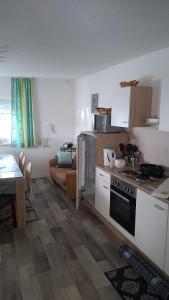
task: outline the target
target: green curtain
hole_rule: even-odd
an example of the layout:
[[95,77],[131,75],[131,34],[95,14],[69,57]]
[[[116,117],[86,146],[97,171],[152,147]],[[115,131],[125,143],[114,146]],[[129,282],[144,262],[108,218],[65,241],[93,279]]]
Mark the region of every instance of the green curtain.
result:
[[33,120],[33,116],[32,93],[32,80],[29,78],[12,78],[11,81],[11,96],[12,118],[12,146],[14,146],[18,148],[24,148],[31,147],[35,146],[34,123]]

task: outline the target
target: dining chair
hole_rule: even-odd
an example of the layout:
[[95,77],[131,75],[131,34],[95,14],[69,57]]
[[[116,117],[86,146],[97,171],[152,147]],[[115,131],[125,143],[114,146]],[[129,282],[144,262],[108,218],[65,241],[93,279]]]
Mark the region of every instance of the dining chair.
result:
[[25,154],[24,154],[21,160],[21,162],[20,169],[23,175],[25,174],[25,168],[26,158]]
[[1,224],[12,218],[13,227],[15,228],[17,227],[16,212],[16,197],[14,193],[14,195],[8,194],[0,194],[0,210],[5,208],[9,206],[12,208],[9,211],[10,214],[8,216],[0,218],[0,224]]
[[29,222],[33,221],[38,220],[38,216],[36,212],[36,211],[33,206],[30,198],[31,188],[31,180],[32,168],[32,164],[33,163],[29,162],[28,163],[25,170],[25,194],[26,208],[26,212],[30,212],[32,211],[34,213],[35,217],[30,219],[27,219],[27,222]]
[[32,168],[32,164],[33,163],[29,162],[28,163],[25,170],[25,197],[27,202],[28,200],[29,204],[31,204],[30,200],[31,184],[31,178]]
[[23,151],[21,151],[19,155],[19,167],[21,170],[22,159],[24,155],[25,155]]

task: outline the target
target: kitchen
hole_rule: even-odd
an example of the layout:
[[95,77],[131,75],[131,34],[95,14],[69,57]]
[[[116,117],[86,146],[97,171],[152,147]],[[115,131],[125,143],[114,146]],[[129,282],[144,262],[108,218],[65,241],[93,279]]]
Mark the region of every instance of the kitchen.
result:
[[[78,81],[77,84],[78,91],[83,88],[83,94],[80,98],[81,103],[77,103],[77,109],[83,107],[82,119],[80,119],[80,114],[77,114],[77,131],[79,124],[86,130],[91,130],[90,123],[90,98],[92,93],[99,93],[99,106],[105,107],[109,107],[117,109],[118,105],[117,99],[113,98],[113,94],[119,85],[122,78],[129,78],[129,73],[134,74],[132,78],[139,80],[139,86],[147,86],[152,87],[152,105],[150,115],[159,117],[159,126],[137,127],[130,128],[136,144],[143,154],[145,161],[151,163],[169,167],[169,139],[167,113],[169,111],[168,98],[169,93],[167,76],[164,77],[164,72],[162,68],[165,62],[161,59],[159,64],[158,57],[165,57],[167,50],[163,50],[156,53],[147,55],[143,57],[117,66],[89,76]],[[137,198],[138,205],[136,205],[136,230],[137,240],[125,230],[118,226],[117,222],[114,223],[117,228],[134,244],[161,269],[169,275],[168,266],[169,257],[165,255],[168,253],[168,240],[166,236],[168,232],[167,226],[168,222],[168,201],[158,200],[150,195],[152,191],[149,184],[144,188],[135,181],[134,186],[137,187]],[[96,196],[100,202],[100,209],[103,216],[111,223],[115,222],[110,218],[109,208],[110,202],[110,183],[114,172],[110,172],[101,167],[96,169]],[[152,214],[154,205],[160,212],[160,219],[158,220],[157,215]],[[127,177],[121,174],[115,174],[116,179],[121,177],[126,182]],[[101,189],[101,179],[104,180],[104,184],[107,188],[107,192]],[[133,186],[133,180],[127,179],[131,185]],[[148,245],[146,241],[150,241],[150,236],[154,237]],[[147,221],[143,220],[143,216],[147,217]],[[84,97],[86,97],[86,103],[83,102]],[[126,77],[121,74],[126,73]],[[119,82],[116,81],[119,76]],[[154,74],[147,76],[153,72]],[[101,178],[98,177],[101,173]],[[145,64],[149,61],[148,65]],[[105,201],[102,201],[103,197]],[[147,202],[149,205],[147,208]]]
[[[96,190],[98,215],[108,219],[109,224],[121,232],[121,236],[128,238],[128,245],[134,244],[161,269],[168,270],[167,261],[168,247],[166,236],[169,231],[166,227],[168,221],[167,214],[168,203],[151,195],[151,184],[140,183],[134,179],[135,174],[126,175],[121,173],[121,169],[110,168],[103,165],[103,148],[112,147],[120,156],[120,143],[137,145],[144,157],[144,161],[169,168],[169,132],[166,119],[168,114],[167,103],[162,103],[162,82],[169,79],[169,2],[156,0],[140,1],[95,0],[91,1],[41,1],[2,1],[1,10],[0,75],[9,81],[9,92],[10,90],[10,77],[32,77],[34,82],[35,116],[37,131],[37,148],[23,149],[33,164],[32,197],[40,216],[40,220],[27,226],[22,230],[6,230],[1,234],[0,253],[0,270],[1,278],[0,299],[63,299],[67,300],[84,299],[119,299],[115,289],[106,278],[104,272],[123,267],[123,258],[118,255],[119,241],[95,215],[83,205],[77,213],[74,202],[70,201],[65,193],[46,178],[37,178],[49,175],[48,160],[56,154],[56,148],[69,141],[75,142],[75,138],[83,131],[91,131],[91,95],[99,94],[98,107],[112,108],[112,113],[125,116],[126,111],[124,107],[128,100],[120,106],[118,97],[114,97],[117,89],[123,90],[118,83],[122,81],[139,80],[138,87],[152,87],[152,102],[151,111],[146,119],[152,116],[159,118],[161,130],[154,127],[137,127],[133,125],[130,132],[135,139],[128,139],[127,131],[116,133],[116,139],[109,134],[98,135],[94,143],[92,136],[87,141],[90,149],[96,147],[97,153],[97,162],[96,179],[88,168],[91,180],[88,181],[88,192],[92,200]],[[111,218],[109,213],[110,199],[110,190],[118,186],[132,199],[129,209],[135,217],[135,231],[133,225],[133,215],[127,230],[113,219],[113,203],[111,203]],[[20,150],[9,146],[1,146],[1,152],[13,153],[17,159]],[[5,85],[0,83],[0,97],[10,98],[10,92],[2,94]],[[92,165],[92,156],[89,155],[91,165],[95,171],[96,166]],[[56,128],[50,134],[48,127]],[[150,234],[154,236],[153,240],[149,239]]]
[[[151,115],[155,115],[159,116],[160,112],[161,92],[161,81],[165,79],[169,78],[169,48],[148,54],[139,58],[128,61],[88,76],[82,78],[76,81],[76,136],[82,131],[91,131],[91,119],[90,108],[91,94],[95,93],[99,93],[99,107],[112,107],[118,105],[118,103],[113,97],[113,93],[119,86],[119,81],[126,80],[136,79],[139,81],[139,85],[152,87],[153,91],[152,96],[152,106]],[[160,131],[155,128],[145,127],[146,128],[133,127],[132,131],[137,141],[139,148],[144,154],[144,159],[149,162],[169,166],[169,133],[165,131]]]

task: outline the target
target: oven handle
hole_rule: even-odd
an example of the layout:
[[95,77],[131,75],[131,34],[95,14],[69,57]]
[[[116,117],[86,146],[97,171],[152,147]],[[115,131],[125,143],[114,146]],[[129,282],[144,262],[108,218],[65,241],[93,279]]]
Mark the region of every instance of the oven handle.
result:
[[126,198],[117,192],[112,189],[111,188],[111,192],[123,199],[125,202],[129,203],[130,201]]

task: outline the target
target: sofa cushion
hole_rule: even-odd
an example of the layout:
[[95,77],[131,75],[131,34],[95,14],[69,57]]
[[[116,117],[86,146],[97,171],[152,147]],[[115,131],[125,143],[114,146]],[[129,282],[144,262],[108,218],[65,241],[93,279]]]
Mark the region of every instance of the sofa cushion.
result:
[[49,162],[49,167],[56,167],[57,163],[57,159],[50,159]]
[[62,185],[65,185],[66,177],[66,173],[71,170],[68,168],[60,168],[57,166],[55,167],[51,167],[50,170],[52,177],[56,182]]
[[76,170],[72,170],[69,168],[59,168],[55,160],[53,160],[53,159],[49,161],[49,166],[51,179],[56,183],[60,185],[67,193],[69,198],[73,200],[74,199],[76,198]]
[[64,164],[66,167],[70,166],[71,168],[72,164],[72,154],[71,152],[57,151],[58,166],[63,168]]

